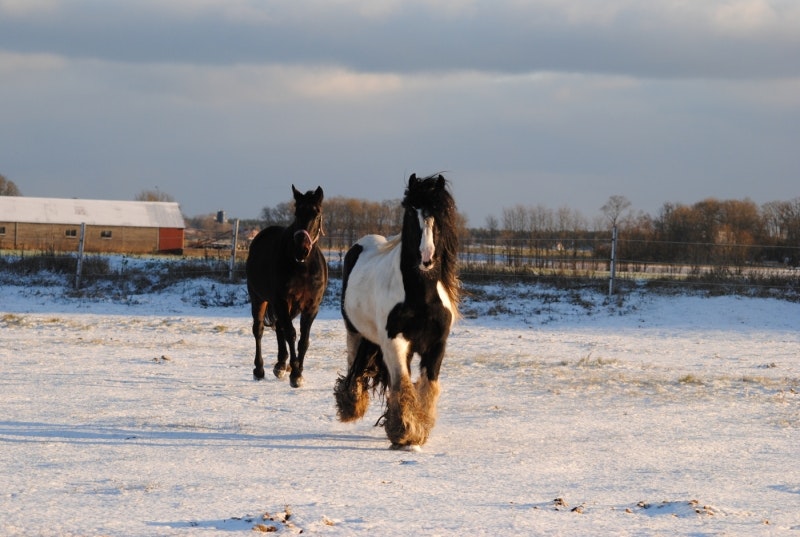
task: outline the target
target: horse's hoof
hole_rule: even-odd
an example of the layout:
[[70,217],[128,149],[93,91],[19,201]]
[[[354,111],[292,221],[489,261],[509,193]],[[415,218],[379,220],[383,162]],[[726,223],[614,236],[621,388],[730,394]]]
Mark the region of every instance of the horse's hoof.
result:
[[263,368],[255,368],[253,371],[253,375],[256,380],[262,380],[265,376],[265,372]]
[[390,447],[391,450],[403,451],[414,452],[421,452],[422,450],[421,446],[417,444],[400,444],[392,443]]
[[291,387],[295,388],[299,388],[303,386],[305,381],[303,377],[301,376],[297,376],[299,377],[290,377],[290,383]]
[[273,369],[273,372],[275,376],[279,379],[283,379],[288,368],[284,365],[276,364]]

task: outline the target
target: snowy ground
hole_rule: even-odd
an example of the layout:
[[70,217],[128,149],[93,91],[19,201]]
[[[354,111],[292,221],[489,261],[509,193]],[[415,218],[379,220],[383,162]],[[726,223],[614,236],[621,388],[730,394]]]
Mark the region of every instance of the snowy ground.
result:
[[[609,306],[599,295],[574,296],[520,287],[483,289],[464,305],[465,316],[453,331],[443,369],[439,419],[428,444],[418,453],[390,451],[383,430],[373,426],[381,410],[374,404],[363,423],[337,423],[331,388],[344,362],[344,330],[336,308],[329,302],[313,327],[304,387],[296,391],[274,377],[258,383],[251,378],[253,346],[247,307],[201,308],[197,296],[221,291],[206,280],[119,302],[65,298],[62,288],[0,285],[0,535],[231,535],[273,530],[280,534],[371,535],[800,535],[800,304],[771,299],[632,295]],[[271,333],[266,346],[273,353]]]

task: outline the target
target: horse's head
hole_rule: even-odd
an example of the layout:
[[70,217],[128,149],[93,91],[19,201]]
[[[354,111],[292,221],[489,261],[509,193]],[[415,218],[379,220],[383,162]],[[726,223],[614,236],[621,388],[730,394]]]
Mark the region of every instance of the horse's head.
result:
[[315,191],[309,191],[304,194],[299,191],[292,184],[292,189],[295,202],[295,220],[290,229],[294,229],[292,240],[292,249],[295,260],[300,263],[305,262],[322,234],[322,211],[323,191],[319,185]]
[[437,246],[439,242],[442,225],[451,223],[443,221],[453,218],[454,202],[446,187],[446,180],[441,174],[420,179],[414,173],[410,177],[402,204],[405,210],[403,233],[408,234],[419,240],[418,258],[419,263],[418,268],[422,271],[431,270],[435,265],[437,257]]

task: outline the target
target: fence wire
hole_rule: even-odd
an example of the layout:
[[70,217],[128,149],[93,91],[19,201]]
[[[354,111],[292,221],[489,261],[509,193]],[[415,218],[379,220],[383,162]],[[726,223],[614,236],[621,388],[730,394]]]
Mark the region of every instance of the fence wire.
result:
[[[629,240],[623,236],[618,239],[615,264],[616,292],[622,292],[635,286],[677,289],[701,289],[720,294],[752,294],[797,300],[800,295],[800,269],[792,261],[800,258],[800,248],[782,248],[783,260],[778,262],[766,254],[770,247],[762,245],[726,245],[715,243],[690,243]],[[566,287],[606,287],[611,276],[611,240],[606,238],[562,237],[530,239],[462,240],[459,257],[461,278],[465,283],[486,282],[542,283]],[[138,256],[114,254],[84,254],[81,264],[79,287],[102,283],[157,289],[181,281],[205,277],[220,282],[244,283],[247,244],[241,241],[236,252],[222,248],[196,249],[181,255]],[[79,263],[78,253],[0,251],[0,270],[7,282],[13,282],[14,275],[40,275],[49,279],[63,277],[66,284],[75,279]],[[346,250],[345,241],[337,237],[326,237],[322,243],[332,278],[340,278],[342,261]]]

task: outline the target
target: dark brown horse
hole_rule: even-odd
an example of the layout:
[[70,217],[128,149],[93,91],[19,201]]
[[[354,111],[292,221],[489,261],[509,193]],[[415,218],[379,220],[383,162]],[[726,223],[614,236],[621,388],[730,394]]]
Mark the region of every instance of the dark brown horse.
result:
[[[326,261],[317,243],[322,234],[322,210],[323,192],[321,187],[303,194],[292,185],[295,204],[295,220],[289,227],[271,226],[264,229],[252,240],[246,264],[247,283],[253,321],[252,330],[256,344],[256,349],[253,374],[256,379],[263,379],[265,375],[261,350],[261,343],[265,322],[275,330],[278,346],[278,356],[273,371],[276,377],[283,378],[286,371],[290,371],[290,382],[292,387],[300,387],[303,383],[302,375],[304,358],[309,345],[310,328],[317,315],[328,281],[328,270]],[[292,320],[300,314],[300,336],[295,349],[296,333]]]

